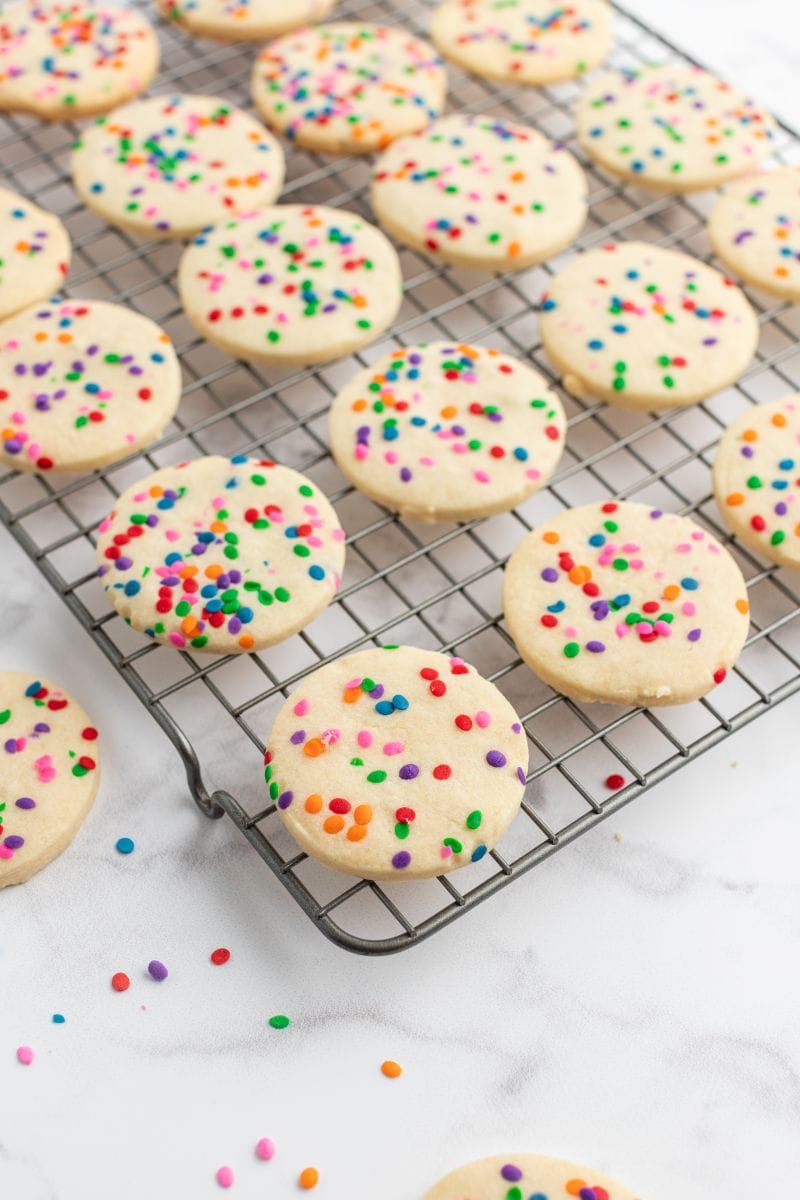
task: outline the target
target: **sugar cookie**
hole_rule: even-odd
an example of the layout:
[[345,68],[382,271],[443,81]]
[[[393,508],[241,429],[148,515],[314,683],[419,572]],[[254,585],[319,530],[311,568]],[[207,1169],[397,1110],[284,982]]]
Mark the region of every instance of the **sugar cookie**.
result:
[[513,553],[504,575],[503,604],[509,630],[521,656],[546,683],[574,699],[638,706],[685,703],[701,696],[723,680],[736,661],[747,634],[749,622],[745,582],[731,555],[706,531],[689,519],[631,502],[607,502],[567,510],[533,530]]
[[74,838],[93,803],[99,781],[97,733],[84,710],[70,695],[52,683],[23,672],[2,671],[0,675],[0,882],[0,887],[25,882],[59,855]]
[[68,271],[71,251],[70,241],[65,228],[57,217],[11,191],[0,187],[0,320],[31,304],[43,300],[59,289]]
[[44,119],[61,120],[107,111],[145,90],[155,75],[159,64],[159,45],[153,29],[139,11],[81,0],[22,0],[3,9],[0,24],[0,110],[29,111]]
[[368,649],[328,663],[301,681],[279,713],[269,734],[265,772],[269,793],[288,828],[309,855],[338,870],[368,878],[397,881],[435,876],[482,858],[497,842],[520,809],[528,760],[526,736],[513,709],[497,688],[460,659],[410,646]]
[[139,100],[101,118],[82,135],[73,152],[71,167],[74,186],[87,205],[109,222],[151,237],[182,237],[241,212],[271,204],[280,193],[284,176],[284,158],[280,144],[264,127],[245,112],[214,96],[172,95]]
[[800,302],[800,166],[779,168],[738,181],[728,187],[711,212],[707,228],[714,251],[727,267],[746,281],[791,302]]
[[734,382],[747,368],[755,352],[759,335],[758,321],[744,294],[716,270],[687,255],[641,242],[613,243],[574,258],[555,275],[541,305],[540,332],[548,356],[564,376],[564,385],[576,395],[585,391],[622,407],[648,410],[683,407],[700,401]]
[[713,478],[716,500],[725,522],[741,541],[772,561],[784,566],[800,569],[800,395],[790,395],[779,400],[749,408],[728,427],[720,441],[713,468]]
[[222,41],[264,41],[277,36],[291,29],[315,22],[327,16],[336,0],[283,0],[279,5],[273,0],[157,0],[159,9],[166,18],[182,26],[193,34]]
[[0,460],[21,470],[43,472],[53,469],[70,472],[85,471],[116,461],[158,438],[173,417],[180,398],[181,376],[177,358],[168,335],[149,319],[122,306],[99,301],[72,300],[27,308],[0,325]]
[[445,0],[434,10],[430,30],[432,39],[441,53],[468,71],[495,80],[535,85],[548,84],[575,77],[602,62],[610,50],[612,34],[612,10],[606,0],[574,0],[568,5],[557,5],[551,0]]
[[182,649],[232,654],[260,649],[286,639],[309,623],[326,607],[338,589],[344,561],[344,533],[327,498],[304,475],[274,463],[238,455],[230,459],[213,455],[159,470],[128,489],[119,498],[114,510],[100,525],[97,545],[98,571],[110,601],[129,625],[158,641]]
[[407,517],[423,521],[464,520],[509,510],[546,483],[558,463],[564,447],[565,419],[560,401],[537,372],[518,360],[496,350],[455,343],[440,342],[401,348],[383,356],[348,382],[337,395],[330,410],[331,450],[341,470],[361,491]]
[[503,271],[537,264],[565,247],[578,235],[586,219],[586,179],[575,159],[564,148],[557,148],[534,129],[487,117],[454,115],[442,118],[420,133],[394,142],[374,165],[371,202],[380,223],[399,240],[442,259],[486,269]]
[[457,1168],[442,1179],[426,1194],[423,1200],[478,1200],[636,1200],[635,1194],[596,1170],[551,1158],[528,1154],[515,1154],[482,1159]]
[[318,206],[282,205],[247,214],[206,231],[182,255],[178,278],[181,300],[188,317],[203,336],[231,354],[245,359],[292,363],[323,363],[354,351],[374,340],[395,319],[402,297],[402,280],[397,253],[381,232],[352,212]]
[[755,168],[770,152],[775,122],[768,112],[712,74],[700,68],[682,64],[643,67],[639,72],[607,72],[586,85],[576,112],[578,138],[586,152],[611,173],[660,190],[686,192],[718,186]]
[[399,28],[344,22],[298,30],[264,47],[253,68],[252,85],[253,101],[267,123],[300,146],[325,153],[365,154],[388,145],[395,138],[419,130],[436,117],[443,106],[447,87],[446,71],[430,44]]

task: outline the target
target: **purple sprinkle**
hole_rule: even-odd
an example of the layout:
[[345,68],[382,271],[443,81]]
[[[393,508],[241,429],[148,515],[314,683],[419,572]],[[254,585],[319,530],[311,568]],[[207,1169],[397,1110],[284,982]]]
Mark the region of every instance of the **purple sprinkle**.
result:
[[658,509],[652,509],[650,515],[651,519],[660,519],[663,515],[663,511]]
[[131,568],[133,564],[131,559],[125,556],[121,556],[115,561],[115,565],[118,570],[127,570]]
[[701,631],[698,627],[690,631],[687,636],[689,641],[694,642],[699,641],[701,637]]
[[610,609],[607,601],[602,599],[592,602],[590,607],[594,614],[594,618],[598,621],[603,620],[608,616]]
[[402,467],[400,473],[401,481],[405,482],[409,482],[412,478],[412,474],[411,470],[407,467]]
[[25,839],[21,836],[17,835],[10,835],[4,839],[4,844],[8,849],[15,850],[21,848],[24,844]]
[[380,700],[384,694],[385,689],[383,685],[379,684],[369,693],[371,698],[376,700]]
[[507,761],[505,756],[500,750],[490,750],[486,756],[486,760],[489,765],[496,768],[503,767]]
[[306,738],[306,731],[301,729],[296,731],[291,735],[290,740],[291,744],[295,745],[302,744]]
[[513,732],[518,735],[521,731],[521,724],[518,722],[514,722],[511,727]]
[[393,856],[391,861],[394,868],[399,869],[404,869],[411,863],[411,854],[407,851],[400,851]]
[[419,773],[419,767],[413,763],[409,763],[400,768],[399,773],[399,777],[404,780],[410,780],[416,778]]
[[593,640],[586,644],[586,649],[593,653],[601,653],[605,651],[606,647],[602,642]]
[[787,506],[785,502],[780,502],[775,505],[774,511],[776,515],[781,516],[786,515],[787,511]]
[[36,807],[35,801],[29,797],[21,797],[14,802],[18,808],[25,810],[30,810]]
[[754,231],[750,230],[742,230],[734,237],[734,244],[739,245],[754,235]]
[[526,779],[524,771],[522,767],[518,765],[517,770],[517,776],[521,784],[525,787]]
[[750,445],[742,447],[741,452],[744,457],[748,459],[754,457],[754,450]]
[[293,799],[293,792],[289,790],[282,793],[279,795],[277,803],[279,809],[284,810],[291,806]]
[[228,623],[228,631],[232,634],[237,634],[241,631],[242,623],[238,617],[233,616]]
[[523,1173],[520,1168],[513,1164],[505,1164],[501,1169],[500,1173],[503,1179],[509,1182],[519,1182],[523,1177]]
[[46,733],[50,732],[50,727],[47,723],[43,722],[37,722],[34,727],[34,731],[37,733]]
[[168,976],[168,970],[165,965],[158,960],[151,960],[148,965],[148,972],[154,980],[160,982],[165,980]]
[[4,744],[4,748],[7,753],[11,754],[16,753],[17,748],[15,739],[8,739]]
[[551,567],[548,567],[541,571],[541,578],[547,582],[556,582],[558,579],[558,573],[556,569]]

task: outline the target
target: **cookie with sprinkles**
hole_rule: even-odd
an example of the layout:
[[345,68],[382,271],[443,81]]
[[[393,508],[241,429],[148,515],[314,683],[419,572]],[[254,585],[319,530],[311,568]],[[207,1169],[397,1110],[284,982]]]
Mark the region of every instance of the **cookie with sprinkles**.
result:
[[276,37],[284,32],[324,19],[334,6],[335,0],[284,0],[278,5],[272,0],[157,0],[159,9],[165,17],[195,35],[222,41],[262,41]]
[[520,808],[528,762],[527,739],[515,711],[497,688],[461,659],[412,646],[373,648],[330,662],[302,680],[282,707],[270,731],[265,759],[265,774],[269,795],[290,832],[310,856],[338,870],[368,878],[397,881],[430,877],[479,860],[496,845]]
[[397,239],[438,258],[483,269],[505,271],[538,263],[567,246],[579,233],[587,216],[587,181],[577,161],[562,147],[557,147],[532,128],[489,117],[457,115],[443,117],[418,134],[395,141],[382,155],[374,167],[371,199],[378,221]]
[[565,416],[559,399],[535,370],[498,350],[456,343],[440,342],[400,348],[381,357],[350,380],[337,394],[330,411],[331,450],[341,470],[355,486],[377,501],[411,519],[424,521],[467,520],[509,510],[544,485],[555,469],[564,448]]
[[60,854],[74,838],[93,803],[99,782],[98,733],[83,708],[73,697],[53,683],[23,672],[1,671],[0,680],[0,888],[28,880]]
[[71,164],[73,183],[81,198],[105,220],[149,237],[179,237],[196,234],[205,227],[241,212],[271,204],[280,192],[284,177],[284,156],[280,144],[258,121],[218,97],[199,95],[171,95],[138,100],[100,119],[82,135],[73,152]]
[[569,4],[559,5],[550,0],[445,0],[434,11],[430,29],[431,38],[443,55],[468,71],[498,81],[535,85],[549,84],[575,77],[604,61],[611,47],[612,33],[612,12],[607,0],[574,0]]
[[578,138],[585,151],[609,172],[648,187],[675,192],[688,192],[717,186],[753,170],[770,152],[776,123],[767,111],[716,76],[700,68],[680,63],[645,67],[635,72],[608,72],[589,83],[582,94],[576,113]]
[[402,300],[402,278],[397,254],[387,238],[376,228],[352,212],[320,206],[282,205],[246,214],[205,231],[183,252],[177,279],[184,311],[200,334],[225,351],[242,359],[294,363],[326,362],[352,352],[374,340],[393,322]]
[[0,320],[36,302],[43,300],[59,290],[68,271],[71,252],[70,240],[66,230],[57,217],[11,191],[0,187]]
[[143,16],[134,9],[91,3],[86,0],[23,0],[4,8],[0,14],[0,110],[31,112],[44,119],[62,120],[105,112],[146,90],[155,75],[159,65],[159,47],[155,32]]
[[472,1200],[636,1200],[636,1194],[596,1170],[552,1158],[529,1154],[515,1154],[506,1156],[500,1155],[476,1161],[457,1168],[442,1179],[424,1196],[422,1200],[463,1200],[468,1196]]
[[575,257],[555,275],[541,301],[540,330],[546,353],[563,376],[564,386],[575,395],[587,393],[626,408],[652,410],[683,407],[698,402],[733,383],[746,370],[757,348],[759,333],[757,317],[743,293],[718,271],[683,253],[639,242],[610,244]]
[[302,29],[268,44],[255,62],[252,78],[252,95],[256,106],[266,122],[300,147],[327,153],[363,155],[384,147],[396,138],[423,128],[438,115],[444,104],[447,87],[446,69],[431,46],[403,29],[343,22]]
[[98,572],[110,602],[132,627],[171,647],[216,653],[240,653],[264,648],[287,638],[306,626],[329,604],[338,589],[345,556],[344,533],[326,496],[304,475],[270,461],[239,455],[229,459],[213,455],[162,469],[127,489],[99,528],[97,547]]
[[147,318],[127,308],[100,301],[72,300],[28,308],[0,325],[0,461],[26,472],[87,471],[123,458],[158,438],[172,419],[180,399],[181,377],[177,357],[167,334]]
[[726,523],[741,541],[773,562],[796,569],[800,568],[800,394],[749,408],[728,427],[719,443],[713,469],[714,490],[718,506]]
[[705,530],[690,519],[632,502],[605,502],[567,510],[533,530],[514,551],[506,569],[503,592],[505,618],[520,655],[548,685],[574,699],[636,706],[681,704],[700,697],[722,681],[737,660],[749,628],[749,608],[744,580],[731,555]]
[[707,226],[708,234],[715,252],[726,267],[746,281],[788,301],[800,302],[800,166],[775,169],[731,184],[713,208]]

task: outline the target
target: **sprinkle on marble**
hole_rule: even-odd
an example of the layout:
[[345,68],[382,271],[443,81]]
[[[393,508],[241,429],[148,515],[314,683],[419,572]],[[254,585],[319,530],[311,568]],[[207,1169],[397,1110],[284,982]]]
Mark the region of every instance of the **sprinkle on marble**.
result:
[[167,979],[169,973],[167,968],[161,961],[153,959],[149,962],[147,970],[151,978],[157,982],[161,982]]
[[121,855],[126,856],[133,852],[135,845],[133,839],[126,837],[120,837],[115,844],[115,848]]
[[213,965],[223,965],[229,961],[231,956],[231,953],[229,949],[220,946],[210,953],[210,960]]
[[275,1157],[276,1151],[276,1147],[274,1141],[267,1137],[262,1137],[257,1142],[255,1148],[255,1153],[258,1158],[263,1161],[270,1161]]
[[128,990],[130,986],[130,978],[125,972],[116,972],[111,979],[111,987],[117,992],[123,992]]
[[396,1062],[392,1060],[385,1060],[381,1065],[381,1071],[384,1076],[391,1079],[395,1079],[401,1076],[403,1072],[403,1068]]
[[291,1021],[288,1016],[281,1014],[277,1014],[272,1016],[268,1019],[268,1023],[273,1029],[280,1030],[290,1027]]
[[298,1183],[301,1189],[306,1190],[311,1190],[315,1188],[319,1182],[320,1174],[317,1168],[310,1166],[302,1170],[298,1178]]
[[16,1054],[17,1060],[21,1065],[28,1066],[33,1063],[35,1056],[35,1051],[29,1046],[23,1045],[17,1048]]
[[235,1181],[235,1175],[233,1169],[227,1165],[223,1165],[218,1168],[215,1175],[215,1179],[219,1186],[225,1189],[232,1187]]

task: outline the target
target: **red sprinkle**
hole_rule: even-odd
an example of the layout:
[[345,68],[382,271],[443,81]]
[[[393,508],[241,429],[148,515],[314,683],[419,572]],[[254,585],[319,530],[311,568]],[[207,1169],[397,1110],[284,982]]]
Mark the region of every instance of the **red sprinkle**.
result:
[[623,775],[616,773],[610,775],[605,779],[605,784],[608,789],[614,791],[621,789],[624,785],[626,781]]
[[230,952],[227,948],[221,947],[213,951],[210,956],[210,961],[216,965],[222,965],[228,962],[231,956]]
[[124,972],[118,972],[113,975],[111,981],[111,985],[114,990],[118,992],[123,992],[129,989],[130,983],[129,977]]

